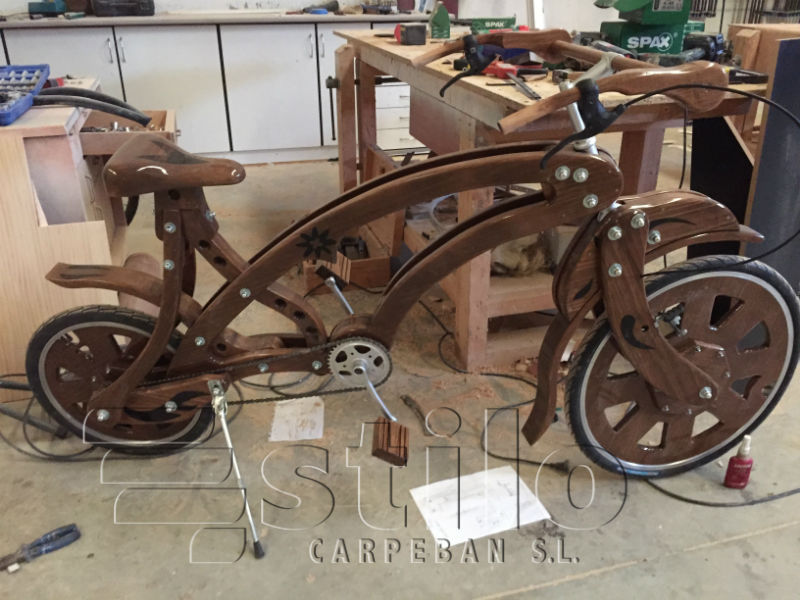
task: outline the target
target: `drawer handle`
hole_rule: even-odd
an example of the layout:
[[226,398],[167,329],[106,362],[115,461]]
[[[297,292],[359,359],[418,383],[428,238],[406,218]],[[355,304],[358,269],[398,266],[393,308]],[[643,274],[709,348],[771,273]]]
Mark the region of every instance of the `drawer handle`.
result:
[[397,97],[402,98],[410,98],[410,94],[406,94],[404,95],[400,95]]
[[308,55],[309,59],[314,57],[313,42],[313,34],[309,34],[307,38]]
[[108,58],[109,63],[112,64],[114,63],[112,45],[112,44],[110,36],[106,41],[107,44]]
[[410,116],[400,116],[399,119],[405,121],[410,120]]
[[119,37],[118,40],[119,47],[121,54],[120,56],[122,64],[127,62],[126,58],[124,42],[122,37]]
[[325,49],[324,34],[320,33],[319,37],[320,51],[320,57],[323,58],[325,57]]

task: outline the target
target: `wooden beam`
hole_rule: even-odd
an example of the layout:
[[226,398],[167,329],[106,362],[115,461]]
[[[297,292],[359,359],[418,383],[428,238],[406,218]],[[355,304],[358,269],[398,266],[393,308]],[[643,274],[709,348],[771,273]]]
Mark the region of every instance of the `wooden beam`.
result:
[[338,141],[339,173],[340,192],[344,192],[358,185],[357,164],[356,131],[356,110],[354,66],[355,51],[352,45],[346,44],[337,49],[335,58],[336,70],[336,76],[339,82],[339,87],[337,91],[337,119]]

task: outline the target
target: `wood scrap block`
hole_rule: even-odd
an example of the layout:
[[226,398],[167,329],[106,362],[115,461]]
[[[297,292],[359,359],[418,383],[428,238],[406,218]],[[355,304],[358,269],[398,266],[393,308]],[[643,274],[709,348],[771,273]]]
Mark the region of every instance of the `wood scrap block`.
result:
[[398,423],[393,422],[384,417],[380,417],[374,425],[372,455],[393,465],[398,466],[406,466],[408,458],[409,434],[408,428]]

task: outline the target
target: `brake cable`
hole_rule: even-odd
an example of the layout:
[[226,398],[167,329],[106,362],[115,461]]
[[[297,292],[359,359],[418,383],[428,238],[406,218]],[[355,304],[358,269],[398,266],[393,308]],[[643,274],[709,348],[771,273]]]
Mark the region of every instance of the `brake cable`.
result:
[[[751,92],[728,87],[701,83],[679,84],[653,90],[617,106],[611,110],[607,110],[599,100],[599,92],[595,80],[585,79],[576,84],[581,94],[578,104],[585,123],[584,130],[566,137],[544,156],[542,166],[554,155],[572,142],[592,137],[606,130],[629,107],[644,101],[654,96],[681,89],[703,89],[721,91],[740,95],[761,102],[778,110],[787,117],[800,129],[800,118],[780,103]],[[692,272],[707,272],[732,269],[763,259],[783,249],[800,236],[800,228],[771,249],[748,259],[720,267],[696,267],[691,269]],[[684,273],[684,270],[660,270],[658,274]],[[646,273],[643,277],[651,275]],[[684,154],[686,148],[684,143]]]

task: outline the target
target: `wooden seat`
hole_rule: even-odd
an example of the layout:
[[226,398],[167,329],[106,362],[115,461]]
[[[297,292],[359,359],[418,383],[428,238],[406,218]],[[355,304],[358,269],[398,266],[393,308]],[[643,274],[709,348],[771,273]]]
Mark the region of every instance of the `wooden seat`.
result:
[[190,153],[160,136],[148,132],[134,136],[114,153],[104,168],[103,175],[108,193],[112,196],[124,197],[175,189],[234,184],[242,181],[245,176],[245,168],[233,160],[208,158]]

